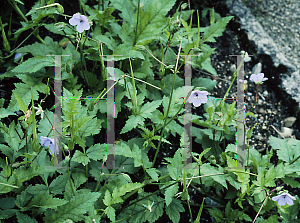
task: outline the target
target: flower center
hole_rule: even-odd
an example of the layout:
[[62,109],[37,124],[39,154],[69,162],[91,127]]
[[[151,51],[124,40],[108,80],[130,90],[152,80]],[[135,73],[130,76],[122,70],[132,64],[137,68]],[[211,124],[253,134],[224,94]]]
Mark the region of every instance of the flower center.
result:
[[80,23],[84,22],[84,20],[82,19],[80,19]]
[[198,93],[195,93],[195,96],[198,97]]

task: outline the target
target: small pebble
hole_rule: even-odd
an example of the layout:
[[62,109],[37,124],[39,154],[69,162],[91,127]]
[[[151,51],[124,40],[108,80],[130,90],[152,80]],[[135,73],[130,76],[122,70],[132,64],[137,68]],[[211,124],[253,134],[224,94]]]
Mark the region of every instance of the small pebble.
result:
[[285,127],[293,127],[291,126],[295,123],[296,119],[295,117],[289,117],[283,120]]

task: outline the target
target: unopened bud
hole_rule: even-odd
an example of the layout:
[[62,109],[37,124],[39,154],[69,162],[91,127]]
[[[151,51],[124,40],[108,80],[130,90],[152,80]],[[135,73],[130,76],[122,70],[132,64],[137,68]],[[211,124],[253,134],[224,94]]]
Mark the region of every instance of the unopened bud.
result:
[[164,79],[161,79],[160,86],[161,89],[164,89],[165,87],[165,83]]
[[58,4],[57,7],[57,11],[62,14],[64,13],[64,9],[62,5]]
[[6,165],[4,169],[4,175],[7,177],[11,176],[11,168],[8,163],[7,158],[6,156]]

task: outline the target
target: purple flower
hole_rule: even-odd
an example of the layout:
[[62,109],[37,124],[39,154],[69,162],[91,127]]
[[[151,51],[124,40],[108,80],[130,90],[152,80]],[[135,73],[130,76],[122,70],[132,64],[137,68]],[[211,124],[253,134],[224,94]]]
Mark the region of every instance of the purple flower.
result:
[[207,98],[208,92],[206,91],[202,91],[196,90],[192,92],[188,100],[190,104],[192,102],[195,107],[199,107],[202,104],[206,103],[208,99]]
[[259,73],[261,74],[253,74],[250,76],[250,80],[256,83],[257,84],[262,84],[262,81],[268,80],[268,78],[264,78],[264,73]]
[[[55,143],[53,138],[50,138],[41,136],[40,138],[41,142],[39,143],[43,146],[47,146],[46,147],[50,146],[49,154],[50,152],[50,155],[52,151],[52,154],[55,154],[55,147],[54,145]],[[59,152],[58,147],[56,144],[56,151],[58,155]]]
[[15,57],[14,58],[15,60],[21,57],[22,55],[22,53],[16,53]]
[[284,204],[292,205],[293,203],[292,199],[293,200],[296,200],[296,198],[292,196],[287,193],[283,193],[279,195],[272,198],[273,201],[277,201],[278,199],[278,205],[281,206],[286,205]]
[[77,30],[80,34],[81,33],[85,30],[89,30],[90,28],[89,22],[86,16],[78,14],[74,14],[72,18],[69,21],[69,22],[72,26],[76,26],[77,24]]

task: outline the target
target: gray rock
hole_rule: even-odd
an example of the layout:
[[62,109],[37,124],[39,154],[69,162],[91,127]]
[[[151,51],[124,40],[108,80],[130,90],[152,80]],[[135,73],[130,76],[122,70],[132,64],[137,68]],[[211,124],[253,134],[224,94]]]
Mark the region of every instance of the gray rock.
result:
[[[285,127],[283,127],[282,130],[284,132],[280,132],[282,133],[280,134],[286,138],[292,137],[291,136],[293,132],[293,129]],[[279,137],[281,138],[280,135]]]
[[[226,4],[232,15],[236,15],[240,20],[241,27],[247,34],[249,40],[254,42],[258,54],[266,54],[271,57],[276,67],[277,67],[281,64],[287,67],[287,72],[282,74],[282,86],[285,91],[292,96],[292,98],[298,102],[300,108],[300,75],[298,70],[300,69],[300,30],[299,26],[300,22],[300,1],[273,0],[263,1],[264,5],[260,3],[255,5],[252,4],[253,1],[248,1],[244,4],[242,0],[226,0]],[[245,5],[246,3],[249,8]]]
[[230,67],[230,72],[234,73],[236,70],[236,65],[234,64],[233,63]]
[[295,123],[296,119],[295,117],[289,117],[283,120],[285,128],[286,127],[293,127],[291,126]]
[[262,69],[262,65],[263,64],[259,63],[255,65],[252,70],[252,74],[257,74],[261,73]]

